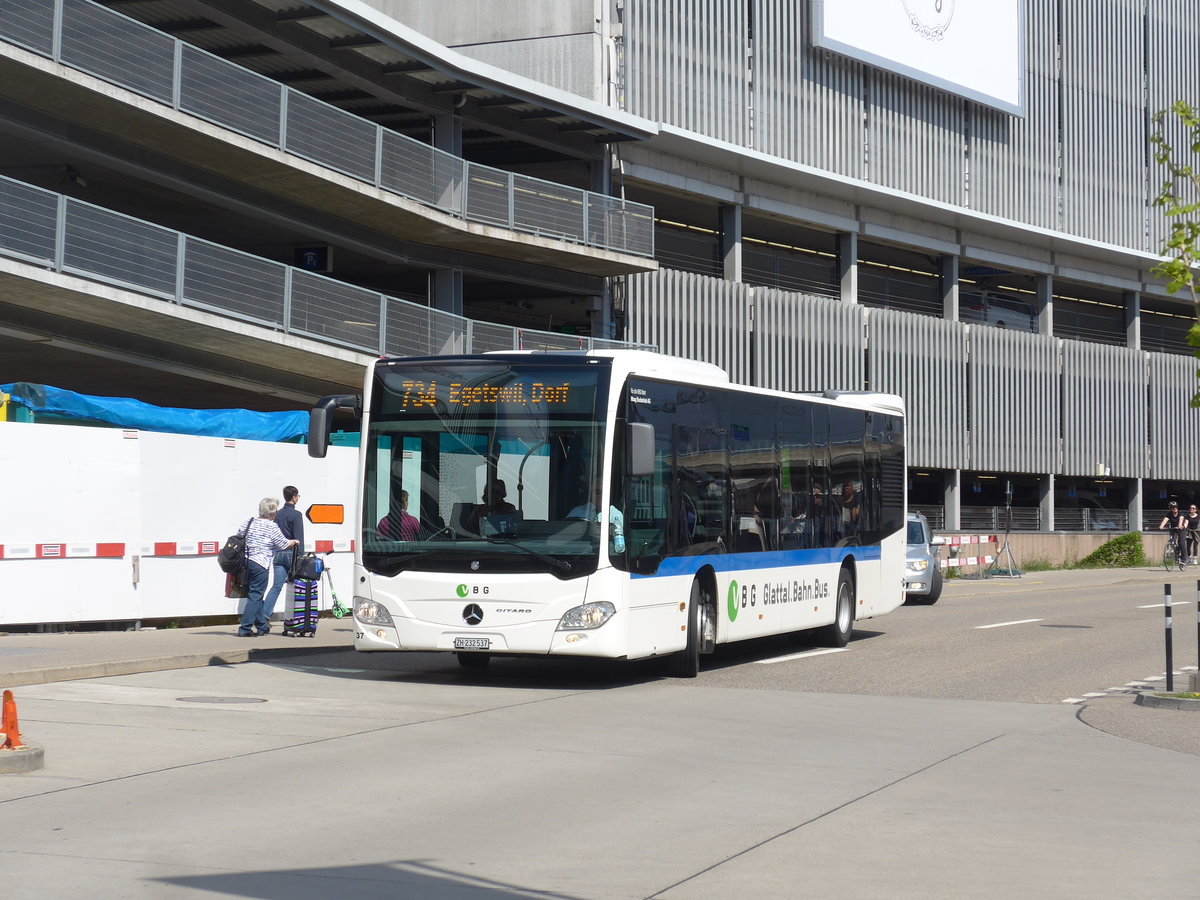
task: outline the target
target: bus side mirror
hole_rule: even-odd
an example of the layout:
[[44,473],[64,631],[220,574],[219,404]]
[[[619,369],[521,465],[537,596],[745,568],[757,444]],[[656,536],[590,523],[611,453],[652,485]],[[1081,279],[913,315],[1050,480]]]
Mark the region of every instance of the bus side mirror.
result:
[[356,395],[331,395],[323,398],[316,403],[310,411],[309,429],[307,443],[309,457],[324,458],[327,454],[333,423],[335,410],[341,408],[354,410],[357,416],[361,414],[361,399]]
[[629,423],[627,427],[628,441],[628,474],[633,477],[648,476],[653,474],[655,470],[655,430],[653,425],[646,423]]

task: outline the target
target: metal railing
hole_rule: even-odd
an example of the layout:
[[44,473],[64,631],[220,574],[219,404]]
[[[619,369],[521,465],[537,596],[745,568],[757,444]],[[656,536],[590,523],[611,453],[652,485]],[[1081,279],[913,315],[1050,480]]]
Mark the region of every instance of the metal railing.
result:
[[[963,506],[960,510],[961,529],[965,531],[977,531],[1002,532],[1006,530],[1007,518],[1006,508],[1002,506],[980,507]],[[1012,516],[1011,531],[1041,531],[1041,514],[1039,508],[1013,507],[1011,511]],[[1056,528],[1060,530],[1070,530],[1059,524],[1056,518]]]
[[0,3],[0,39],[14,44],[270,146],[469,221],[650,258],[654,256],[653,207],[470,162],[345,111],[195,47],[88,0],[19,0]]
[[374,355],[401,356],[531,349],[651,348],[645,345],[479,322],[225,247],[0,175],[0,255],[61,272],[77,275],[187,306]]
[[1114,535],[1126,533],[1129,529],[1129,516],[1127,510],[1094,509],[1084,508],[1073,509],[1058,507],[1055,511],[1055,530],[1064,531],[1109,532]]

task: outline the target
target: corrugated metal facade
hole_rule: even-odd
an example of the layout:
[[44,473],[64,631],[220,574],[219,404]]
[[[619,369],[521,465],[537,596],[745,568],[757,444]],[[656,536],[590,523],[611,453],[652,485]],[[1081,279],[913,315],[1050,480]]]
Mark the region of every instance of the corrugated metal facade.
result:
[[739,145],[748,147],[751,103],[748,60],[749,27],[747,4],[712,0],[641,0],[630,3],[626,20],[625,79],[628,108],[644,116]]
[[959,468],[967,458],[968,414],[967,386],[960,374],[966,371],[968,326],[964,323],[891,310],[870,309],[867,334],[869,357],[868,382],[872,389],[901,395],[905,398],[908,418],[907,443],[910,457],[920,465],[941,468]]
[[1200,479],[1200,410],[1188,409],[1186,385],[1195,388],[1195,359],[1019,332],[733,283],[716,278],[664,270],[627,279],[628,340],[655,345],[663,352],[713,362],[727,369],[735,381],[790,391],[869,388],[903,395],[909,409],[909,464],[918,467],[1095,476],[1098,464],[1120,478]]
[[970,437],[968,462],[961,467],[984,471],[1060,473],[1059,446],[1061,407],[1059,375],[1059,339],[986,326],[971,326],[969,333],[970,366],[956,375],[967,383],[970,400]]
[[753,383],[774,389],[792,391],[861,390],[866,382],[864,346],[865,309],[830,299],[765,288],[754,288],[754,329],[748,340],[754,348],[755,370]]
[[1147,168],[1147,113],[1180,98],[1196,99],[1198,9],[1194,0],[1026,0],[1026,114],[1009,116],[905,78],[852,61],[811,45],[811,5],[804,0],[626,0],[624,11],[626,107],[630,112],[792,161],[1008,219],[1138,250],[1156,250],[1161,244],[1162,223],[1146,209],[1158,176]]
[[750,286],[674,270],[661,270],[657,273],[629,276],[626,281],[625,298],[627,311],[626,340],[636,342],[635,334],[647,336],[643,343],[659,347],[661,351],[716,364],[725,369],[733,380],[742,383],[753,383],[748,343],[750,332]]
[[1145,352],[1063,339],[1061,389],[1063,409],[1063,473],[1074,475],[1111,475],[1117,477],[1138,477],[1147,474],[1146,436],[1147,432],[1147,364]]
[[1193,481],[1200,480],[1200,410],[1189,408],[1189,400],[1196,390],[1197,363],[1195,358],[1150,354],[1147,397],[1149,422],[1148,434],[1149,454],[1148,472],[1154,478],[1178,478]]

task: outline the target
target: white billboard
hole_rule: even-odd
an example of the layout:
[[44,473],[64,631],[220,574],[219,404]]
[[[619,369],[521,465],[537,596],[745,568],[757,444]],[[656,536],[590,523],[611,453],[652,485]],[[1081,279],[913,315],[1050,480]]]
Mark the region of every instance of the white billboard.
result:
[[1023,115],[1024,54],[1024,0],[812,0],[814,44],[1016,115]]

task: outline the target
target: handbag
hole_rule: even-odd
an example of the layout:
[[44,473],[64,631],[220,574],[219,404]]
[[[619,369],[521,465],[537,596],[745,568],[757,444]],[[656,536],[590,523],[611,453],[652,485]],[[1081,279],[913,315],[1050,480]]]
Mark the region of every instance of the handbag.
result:
[[319,579],[324,567],[324,562],[313,553],[302,554],[298,553],[294,557],[289,575],[290,581],[305,580],[310,581]]
[[225,588],[225,597],[229,599],[245,599],[248,595],[248,570],[244,568],[237,573],[226,573]]

